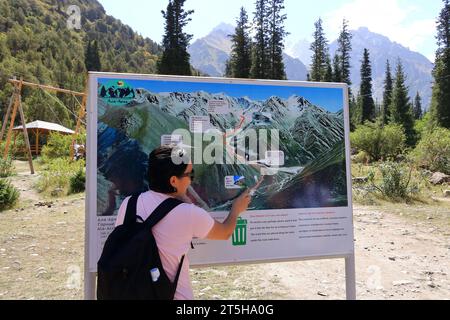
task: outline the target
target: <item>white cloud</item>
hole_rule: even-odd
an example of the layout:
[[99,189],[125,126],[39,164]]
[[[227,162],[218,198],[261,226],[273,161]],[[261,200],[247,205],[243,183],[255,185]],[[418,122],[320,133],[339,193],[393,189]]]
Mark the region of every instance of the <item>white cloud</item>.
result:
[[325,26],[332,36],[331,39],[336,38],[341,27],[343,17],[349,21],[350,29],[356,29],[363,26],[368,27],[370,31],[382,34],[410,49],[417,51],[430,37],[434,37],[436,30],[434,19],[411,20],[410,15],[419,12],[419,7],[412,5],[400,6],[398,0],[379,0],[375,1],[361,0],[353,0],[335,11],[328,13],[325,17]]

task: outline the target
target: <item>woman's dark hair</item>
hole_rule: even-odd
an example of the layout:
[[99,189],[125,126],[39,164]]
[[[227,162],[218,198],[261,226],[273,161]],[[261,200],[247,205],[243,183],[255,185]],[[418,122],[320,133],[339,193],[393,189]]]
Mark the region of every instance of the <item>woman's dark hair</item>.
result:
[[185,151],[174,146],[162,146],[151,152],[149,156],[148,167],[148,178],[150,190],[161,193],[167,194],[176,192],[175,188],[170,183],[170,178],[173,176],[179,177],[184,174],[189,162],[186,159],[187,155]]

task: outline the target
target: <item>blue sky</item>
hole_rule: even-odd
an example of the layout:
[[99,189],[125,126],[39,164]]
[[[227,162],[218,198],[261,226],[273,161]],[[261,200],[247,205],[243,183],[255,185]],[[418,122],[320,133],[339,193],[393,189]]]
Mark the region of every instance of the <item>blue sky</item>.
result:
[[[285,0],[286,12],[288,16],[286,23],[286,30],[291,33],[287,40],[287,46],[302,39],[310,40],[314,27],[314,23],[320,16],[324,20],[326,36],[329,40],[333,40],[337,37],[344,17],[350,21],[350,28],[356,29],[362,26],[368,27],[370,31],[380,33],[387,36],[392,40],[421,53],[433,61],[436,48],[435,34],[436,36],[435,22],[443,5],[441,0],[316,0],[312,1],[298,0]],[[168,0],[100,0],[108,14],[120,19],[142,35],[146,36],[159,43],[161,42],[164,29],[164,23],[161,13],[167,6]],[[187,0],[184,8],[195,10],[191,20],[185,31],[194,35],[194,40],[205,36],[216,26],[222,22],[233,23],[239,14],[240,7],[244,6],[252,18],[254,9],[254,0]]]
[[[316,88],[285,86],[270,86],[234,84],[203,83],[195,82],[180,82],[152,80],[125,80],[126,83],[133,88],[143,88],[154,93],[179,92],[186,93],[192,93],[200,91],[204,91],[212,94],[219,93],[223,93],[229,96],[238,98],[243,97],[248,97],[253,100],[265,100],[273,96],[277,96],[286,99],[294,95],[297,95],[305,98],[312,103],[322,107],[331,112],[336,112],[343,109],[343,90],[338,88]],[[99,79],[99,83],[106,84],[112,79]]]

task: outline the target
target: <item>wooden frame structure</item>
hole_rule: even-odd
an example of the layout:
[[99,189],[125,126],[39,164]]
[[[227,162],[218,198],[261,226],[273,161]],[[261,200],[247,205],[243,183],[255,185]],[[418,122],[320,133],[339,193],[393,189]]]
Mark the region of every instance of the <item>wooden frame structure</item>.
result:
[[[74,135],[77,135],[80,131],[82,119],[86,113],[87,94],[51,86],[32,83],[23,81],[23,79],[19,80],[15,78],[8,81],[15,87],[2,125],[0,136],[0,143],[2,140],[8,123],[9,121],[9,126],[6,139],[6,143],[3,155],[3,158],[6,159],[8,155],[10,147],[12,134],[15,120],[18,110],[20,115],[23,129],[24,138],[27,150],[31,174],[34,174],[34,171],[32,159],[32,155],[28,133],[22,105],[22,97],[21,99],[22,88],[25,86],[34,88],[38,88],[43,90],[68,94],[77,97],[82,97],[81,107],[78,116],[76,129]],[[70,151],[71,159],[73,159],[75,138],[72,140],[72,146]]]

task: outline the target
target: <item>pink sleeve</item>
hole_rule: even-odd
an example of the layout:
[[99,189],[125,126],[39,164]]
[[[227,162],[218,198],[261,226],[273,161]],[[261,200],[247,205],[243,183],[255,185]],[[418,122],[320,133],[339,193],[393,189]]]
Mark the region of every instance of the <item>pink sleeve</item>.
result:
[[214,220],[207,211],[201,208],[191,204],[191,211],[190,209],[191,214],[192,232],[193,237],[203,239],[208,235],[212,228],[214,224]]

